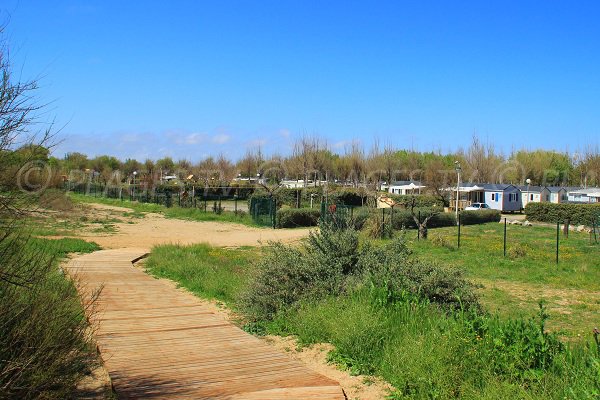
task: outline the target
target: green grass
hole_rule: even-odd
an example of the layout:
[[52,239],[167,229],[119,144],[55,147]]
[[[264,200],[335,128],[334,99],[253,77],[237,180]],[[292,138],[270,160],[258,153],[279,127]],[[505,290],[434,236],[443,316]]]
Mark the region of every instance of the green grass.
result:
[[210,211],[204,212],[199,209],[189,208],[182,208],[175,205],[171,207],[149,203],[142,203],[135,201],[123,200],[98,197],[94,197],[73,193],[69,193],[70,198],[74,201],[80,203],[96,203],[127,208],[131,209],[133,214],[125,212],[124,216],[130,215],[136,217],[140,217],[145,213],[158,213],[163,215],[167,218],[179,219],[204,222],[209,221],[232,223],[237,223],[253,227],[261,227],[256,225],[248,213],[235,214],[234,212],[226,211],[219,214]]
[[191,245],[193,246],[165,245],[154,247],[147,261],[146,266],[152,275],[173,280],[193,293],[201,297],[221,301],[234,308],[237,299],[240,293],[245,287],[252,270],[252,259],[260,255],[260,248],[250,248],[228,249],[214,247],[204,244]]
[[81,239],[72,238],[50,239],[31,237],[28,243],[28,245],[34,248],[42,248],[46,254],[54,258],[55,262],[58,262],[65,258],[70,253],[88,253],[99,250],[101,248],[95,243],[85,241]]
[[[517,258],[503,257],[503,225],[495,223],[481,225],[465,226],[461,227],[461,248],[456,250],[457,228],[438,228],[429,230],[429,241],[412,241],[411,247],[418,257],[435,262],[453,264],[465,270],[468,278],[484,286],[480,291],[484,305],[490,310],[499,312],[503,317],[526,315],[540,299],[546,300],[551,317],[548,325],[549,329],[559,331],[571,340],[586,336],[599,323],[600,307],[597,294],[600,289],[600,245],[590,244],[589,234],[571,232],[568,239],[560,235],[559,265],[555,264],[556,228],[539,227],[507,226],[507,247],[509,251],[516,246],[524,250],[524,254]],[[448,248],[435,243],[434,236],[442,236],[453,248]]]
[[[277,316],[273,322],[265,321],[245,326],[255,332],[297,336],[301,344],[329,342],[335,346],[335,351],[329,355],[329,360],[354,374],[373,374],[383,377],[396,388],[392,398],[437,399],[457,398],[472,399],[529,399],[596,398],[600,390],[600,364],[590,351],[585,349],[583,342],[590,343],[590,334],[578,342],[569,345],[569,349],[555,355],[550,367],[531,369],[522,366],[530,345],[540,339],[535,323],[526,326],[524,331],[505,317],[470,317],[461,313],[451,316],[428,304],[411,302],[404,302],[388,305],[377,299],[382,294],[366,288],[348,295],[330,297],[317,301],[308,301]],[[240,297],[254,272],[253,262],[266,250],[253,248],[231,249],[216,248],[206,245],[182,246],[167,245],[154,248],[147,262],[151,274],[174,280],[200,297],[219,300],[236,310]],[[529,317],[535,313],[535,306],[526,310]]]
[[98,363],[95,348],[89,337],[90,330],[85,315],[84,309],[73,283],[57,266],[70,253],[86,253],[100,249],[96,244],[73,238],[51,239],[31,237],[25,226],[25,231],[12,230],[0,240],[0,252],[2,256],[2,278],[0,282],[0,392],[0,398],[70,398],[74,393],[76,383]]

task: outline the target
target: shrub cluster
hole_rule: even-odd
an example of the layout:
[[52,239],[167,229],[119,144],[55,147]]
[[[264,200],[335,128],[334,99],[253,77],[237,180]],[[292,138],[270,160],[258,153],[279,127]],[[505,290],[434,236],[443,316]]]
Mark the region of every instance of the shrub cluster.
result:
[[280,228],[309,227],[318,225],[320,214],[320,210],[317,208],[302,208],[298,209],[294,208],[285,208],[277,211],[277,226]]
[[440,198],[435,196],[427,195],[404,195],[390,194],[386,195],[393,200],[399,205],[405,207],[409,207],[412,203],[414,198],[415,206],[420,208],[427,207],[443,207],[444,205]]
[[95,353],[84,308],[80,302],[75,286],[59,272],[53,257],[64,255],[66,251],[93,251],[98,247],[74,238],[49,241],[29,238],[14,231],[4,233],[0,240],[0,349],[0,398],[68,398],[72,396],[76,384],[95,364]]
[[462,211],[460,214],[461,225],[473,225],[486,223],[493,222],[499,222],[501,218],[501,214],[499,210],[477,210],[473,211]]
[[299,248],[274,243],[259,264],[256,273],[242,299],[243,309],[250,318],[258,321],[270,320],[278,313],[296,304],[302,300],[317,300],[329,295],[334,295],[351,292],[367,285],[382,287],[397,297],[402,293],[408,293],[440,305],[445,308],[478,308],[477,298],[470,283],[464,278],[460,270],[435,264],[422,262],[412,258],[405,244],[404,238],[400,237],[383,246],[376,248],[368,244],[359,247],[358,233],[354,228],[337,229],[337,225],[324,222],[319,225],[320,229],[311,233],[307,241]]
[[525,208],[525,212],[528,220],[533,221],[552,223],[563,222],[569,219],[571,224],[580,224],[590,226],[600,215],[600,204],[581,204],[555,203],[544,202],[540,203],[528,203]]

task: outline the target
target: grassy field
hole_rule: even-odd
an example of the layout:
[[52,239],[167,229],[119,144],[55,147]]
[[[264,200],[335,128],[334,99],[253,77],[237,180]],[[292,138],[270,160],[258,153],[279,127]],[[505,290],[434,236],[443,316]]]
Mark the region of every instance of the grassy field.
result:
[[[585,322],[573,325],[587,332],[580,337],[572,340],[568,351],[547,352],[548,346],[560,346],[539,334],[546,317],[534,303],[535,294],[526,303],[510,293],[501,298],[489,294],[499,289],[486,287],[481,290],[484,295],[484,305],[491,310],[504,307],[504,312],[476,318],[459,312],[451,316],[428,304],[411,301],[389,304],[384,293],[367,288],[350,294],[306,301],[277,316],[274,321],[244,325],[251,332],[265,332],[282,335],[294,334],[302,344],[332,342],[336,350],[329,355],[331,361],[355,374],[373,374],[381,376],[396,388],[390,398],[440,398],[498,399],[511,398],[543,399],[550,398],[596,398],[600,390],[600,364],[592,351],[584,347],[591,343],[591,333],[586,326],[595,316],[580,308],[574,307],[570,316],[558,314],[550,302],[551,321],[574,322],[579,319]],[[544,257],[540,246],[551,239],[552,229],[512,227],[512,238],[522,234],[532,248],[529,255],[538,262],[529,263],[525,255],[507,260],[498,254],[493,234],[502,233],[500,224],[470,227],[466,232],[460,251],[429,242],[413,242],[409,244],[416,255],[443,263],[456,261],[467,271],[470,278],[479,282],[492,282],[497,279],[524,286],[578,291],[592,295],[597,283],[565,277],[573,271],[558,267]],[[172,279],[201,297],[222,301],[235,310],[239,307],[240,297],[257,271],[255,263],[267,249],[248,248],[223,249],[202,245],[184,247],[167,245],[155,248],[146,263],[151,274]],[[583,236],[572,235],[564,252],[574,258],[574,263],[596,251],[581,240]],[[596,266],[591,262],[575,271],[586,274],[591,281],[596,277]],[[431,235],[452,235],[453,229],[441,229]],[[472,258],[471,253],[477,251],[484,254]],[[517,319],[519,313],[529,316],[524,319]],[[477,234],[486,234],[477,241]],[[487,271],[482,271],[483,262]]]
[[461,227],[461,248],[457,250],[457,228],[440,228],[430,230],[430,240],[425,241],[412,239],[411,247],[417,256],[423,259],[455,265],[465,270],[469,278],[483,286],[480,291],[484,303],[489,310],[498,312],[502,316],[529,315],[540,299],[546,300],[551,316],[548,325],[549,329],[558,330],[570,339],[589,335],[592,329],[600,323],[600,244],[590,244],[589,234],[571,232],[567,239],[560,233],[559,264],[555,263],[556,239],[556,229],[549,227],[528,227],[513,225],[507,226],[507,257],[503,257],[503,224],[485,224]]
[[230,211],[223,211],[220,215],[210,211],[204,212],[199,209],[189,208],[182,208],[175,205],[172,207],[149,203],[142,203],[135,201],[124,200],[87,196],[70,192],[69,196],[72,200],[78,203],[96,203],[114,206],[129,208],[138,213],[158,213],[163,215],[167,218],[181,219],[195,221],[211,221],[233,223],[238,223],[249,226],[258,227],[247,212],[241,212],[237,214]]

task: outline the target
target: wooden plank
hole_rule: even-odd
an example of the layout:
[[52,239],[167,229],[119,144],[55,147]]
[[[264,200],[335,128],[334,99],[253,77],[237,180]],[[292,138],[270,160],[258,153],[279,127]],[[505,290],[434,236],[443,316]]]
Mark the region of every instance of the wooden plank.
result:
[[120,249],[99,251],[72,259],[63,268],[81,283],[80,293],[87,301],[97,288],[103,287],[95,307],[97,312],[89,317],[98,325],[96,333],[97,344],[119,398],[187,399],[345,399],[344,394],[338,383],[317,373],[228,322],[197,300],[151,277],[132,266],[132,261],[145,255],[145,249]]

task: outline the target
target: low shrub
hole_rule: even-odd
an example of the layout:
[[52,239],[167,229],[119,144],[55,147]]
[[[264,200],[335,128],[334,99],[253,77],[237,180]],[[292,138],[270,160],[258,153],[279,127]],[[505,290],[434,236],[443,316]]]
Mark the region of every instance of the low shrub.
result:
[[439,207],[443,207],[444,205],[440,198],[435,196],[427,195],[407,195],[385,194],[393,200],[399,205],[405,207],[410,207],[414,199],[416,207],[423,208]]
[[361,207],[356,210],[353,214],[353,225],[356,230],[362,230],[365,225],[366,222],[374,212],[375,210],[374,209],[370,209],[366,207]]
[[600,204],[575,204],[542,202],[538,203],[531,202],[526,205],[525,210],[528,221],[534,221],[550,223],[554,224],[558,222],[562,223],[569,218],[571,224],[580,225],[585,225],[590,226],[600,215]]
[[281,209],[277,211],[277,226],[280,228],[309,227],[318,225],[320,214],[320,210],[316,208],[304,208],[300,209],[289,208],[285,209]]
[[453,243],[447,236],[440,234],[436,234],[429,235],[429,239],[432,244],[436,246],[443,247],[448,249],[453,250],[455,249]]
[[299,248],[278,243],[273,243],[257,266],[255,275],[252,279],[246,291],[241,297],[242,307],[250,318],[256,320],[270,320],[279,312],[305,298],[320,298],[326,294],[340,293],[346,288],[345,279],[355,272],[358,254],[358,233],[352,229],[338,230],[333,224],[321,223],[319,231],[312,231],[303,246]]
[[366,234],[370,238],[391,238],[393,235],[393,229],[392,224],[388,223],[384,224],[381,216],[377,213],[372,213],[366,220],[363,224],[362,229]]
[[461,225],[473,225],[486,223],[493,222],[499,222],[501,218],[501,214],[499,210],[476,210],[472,211],[461,211],[460,216]]
[[447,309],[467,309],[480,310],[479,300],[475,292],[475,286],[466,279],[462,270],[457,268],[419,260],[413,257],[406,246],[404,238],[400,237],[383,246],[375,247],[366,245],[361,255],[360,264],[366,280],[370,285],[378,287],[385,287],[389,295],[390,302],[404,299],[408,293],[413,297],[423,299]]
[[318,231],[312,232],[300,248],[277,244],[266,250],[266,255],[259,263],[255,275],[242,299],[243,308],[251,320],[271,320],[277,314],[306,299],[319,299],[325,296],[347,293],[369,285],[387,288],[390,302],[402,298],[407,294],[429,301],[447,309],[466,308],[479,308],[478,300],[471,285],[457,269],[419,261],[411,257],[402,236],[382,246],[376,247],[367,243],[359,248],[358,232],[351,228],[338,230],[335,224],[321,223]]
[[[428,221],[427,228],[434,228],[452,226],[456,225],[455,214],[440,212],[439,209],[433,208],[420,208],[415,210],[418,219],[420,215],[421,221],[422,221],[433,213],[438,213]],[[411,210],[394,210],[392,217],[391,215],[393,228],[397,230],[404,228],[407,229],[416,229],[417,225],[410,211]]]
[[509,258],[513,259],[522,258],[526,256],[528,252],[528,247],[525,245],[517,243],[509,248],[507,252]]
[[13,231],[1,237],[0,242],[0,320],[0,398],[71,398],[76,384],[96,363],[95,350],[91,340],[91,333],[84,309],[73,283],[65,278],[58,268],[57,259],[65,256],[67,252],[86,252],[97,250],[98,246],[76,239],[47,240],[30,238],[26,235]]

